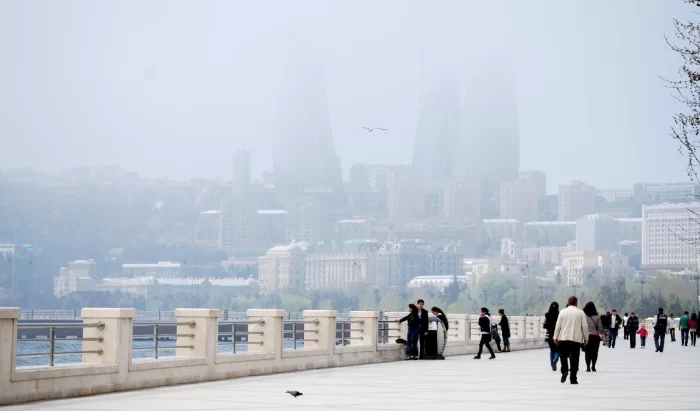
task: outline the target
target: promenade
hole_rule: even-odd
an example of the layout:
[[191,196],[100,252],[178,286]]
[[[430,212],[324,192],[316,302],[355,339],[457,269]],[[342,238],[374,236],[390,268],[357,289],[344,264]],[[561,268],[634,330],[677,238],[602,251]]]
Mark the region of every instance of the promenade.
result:
[[[499,355],[496,360],[473,360],[471,355],[450,357],[443,361],[406,361],[296,372],[149,389],[61,400],[56,400],[4,407],[8,411],[123,411],[146,410],[150,411],[309,410],[402,410],[425,409],[438,411],[489,410],[538,410],[547,409],[588,410],[700,410],[698,387],[700,379],[700,347],[681,347],[679,342],[667,343],[665,353],[654,353],[653,340],[646,350],[630,350],[627,341],[620,339],[616,349],[601,348],[597,373],[586,373],[582,355],[579,385],[560,384],[560,372],[554,372],[548,367],[548,350],[528,350]],[[293,398],[284,392],[292,389],[302,391],[304,396]]]

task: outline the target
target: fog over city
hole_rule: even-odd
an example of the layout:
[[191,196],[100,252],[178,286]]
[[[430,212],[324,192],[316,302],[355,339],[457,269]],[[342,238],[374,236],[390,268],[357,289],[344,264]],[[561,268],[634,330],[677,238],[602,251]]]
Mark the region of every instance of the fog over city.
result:
[[377,0],[181,1],[4,0],[0,2],[0,306],[20,306],[30,318],[36,310],[66,310],[76,317],[83,307],[130,307],[157,316],[182,307],[217,308],[244,316],[247,309],[399,311],[419,298],[450,313],[477,313],[480,307],[502,308],[514,316],[544,312],[554,300],[563,307],[571,294],[600,306],[652,315],[651,307],[700,311],[700,201],[698,142],[700,102],[677,100],[677,88],[699,97],[700,25],[681,25],[698,19],[694,6],[683,0],[577,1],[572,0],[452,1]]
[[[669,52],[663,35],[673,35],[673,18],[686,18],[693,10],[677,1],[515,1],[493,2],[463,1],[349,1],[206,1],[93,2],[68,0],[59,2],[5,1],[0,4],[0,139],[0,169],[27,167],[54,172],[73,166],[115,164],[144,176],[184,180],[195,177],[231,179],[231,153],[240,148],[251,150],[254,176],[272,168],[273,152],[303,135],[304,131],[327,126],[346,177],[351,164],[411,164],[419,124],[421,95],[437,82],[451,79],[452,92],[462,101],[482,95],[484,106],[477,115],[459,107],[463,133],[471,114],[491,123],[510,123],[518,130],[520,170],[537,169],[548,174],[548,192],[555,193],[557,185],[578,179],[602,188],[625,188],[638,181],[661,182],[682,180],[687,176],[670,134],[669,118],[678,107],[659,76],[674,77],[679,59]],[[512,75],[514,81],[471,81],[491,67]],[[503,116],[488,100],[517,105],[517,117]],[[296,119],[293,129],[285,120],[308,106],[315,108]],[[388,132],[365,133],[363,126],[388,128]],[[317,93],[300,93],[315,86]]]

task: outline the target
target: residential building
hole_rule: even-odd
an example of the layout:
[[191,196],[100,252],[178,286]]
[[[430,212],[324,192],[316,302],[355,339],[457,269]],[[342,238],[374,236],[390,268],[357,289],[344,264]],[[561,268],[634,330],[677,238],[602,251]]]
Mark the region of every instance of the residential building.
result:
[[534,185],[538,200],[539,199],[547,196],[547,181],[546,174],[540,171],[536,170],[532,170],[528,171],[524,171],[520,173],[520,179],[528,182]]
[[511,238],[503,238],[501,241],[501,257],[503,260],[510,261],[520,260],[522,253],[522,243]]
[[220,210],[208,210],[199,213],[198,216],[195,231],[194,241],[195,245],[206,247],[215,248],[220,247],[221,239],[221,214]]
[[258,262],[258,273],[260,293],[264,295],[280,292],[299,292],[305,288],[306,268],[306,259],[307,249],[306,244],[295,243],[290,245],[273,247],[263,256],[259,257]]
[[684,269],[696,267],[698,254],[697,245],[700,238],[700,220],[698,216],[700,212],[700,202],[665,204],[642,207],[642,266],[650,268]]
[[563,272],[566,276],[568,285],[580,285],[589,280],[595,278],[601,279],[606,277],[623,275],[628,274],[635,270],[629,266],[628,258],[617,253],[603,252],[593,252],[575,251],[571,252],[562,253],[562,264]]
[[522,248],[522,259],[527,263],[531,265],[558,265],[562,263],[562,254],[569,252],[576,251],[574,246],[570,244],[564,247],[552,246],[529,248]]
[[576,239],[576,221],[539,221],[527,223],[523,225],[523,242],[528,245],[540,247],[541,246],[563,246]]
[[373,232],[373,220],[362,218],[354,218],[352,219],[346,219],[335,222],[335,236],[336,240],[341,242],[353,240],[358,240],[371,239]]
[[257,243],[266,249],[278,245],[286,244],[287,232],[287,211],[279,209],[273,209],[269,210],[256,210],[256,231]]
[[597,190],[596,195],[599,197],[603,198],[606,202],[610,203],[625,202],[630,201],[633,197],[633,190]]
[[577,251],[584,251],[588,252],[599,251],[617,251],[619,241],[621,241],[620,230],[620,225],[618,221],[607,215],[603,214],[592,214],[576,220],[576,245]]
[[321,241],[321,207],[319,202],[313,199],[299,197],[295,200],[287,203],[286,216],[286,243],[301,242],[307,242],[312,244]]
[[474,286],[478,286],[479,282],[487,275],[492,274],[498,274],[515,275],[520,276],[524,267],[524,263],[512,261],[506,261],[494,259],[478,259],[472,261],[472,281]]
[[571,184],[559,186],[558,199],[558,221],[573,221],[584,216],[595,212],[595,204],[596,192],[595,187],[586,184],[580,181],[573,181]]
[[479,179],[468,177],[456,177],[446,181],[444,189],[444,201],[443,216],[446,218],[465,218],[477,220],[481,218],[481,185]]
[[501,239],[506,238],[510,238],[517,239],[521,238],[522,225],[518,220],[512,219],[485,219],[483,222],[484,237],[490,241],[497,241],[500,243]]
[[686,203],[698,201],[700,194],[700,184],[688,182],[686,183],[667,183],[661,184],[639,183],[635,184],[633,188],[633,193],[635,200],[644,203],[654,203],[671,202],[675,203],[682,202]]
[[382,245],[377,252],[377,285],[382,286],[405,286],[412,279],[418,276],[424,275],[428,271],[427,264],[427,257],[429,246],[425,244],[408,241],[400,242],[389,242]]
[[523,223],[537,221],[539,216],[537,187],[533,183],[521,178],[513,181],[501,183],[501,187],[499,199],[500,205],[500,218],[505,219],[515,219]]
[[306,258],[306,266],[305,289],[310,290],[335,290],[350,291],[353,286],[365,284],[376,284],[375,272],[376,266],[376,251],[350,252],[320,253],[309,253]]

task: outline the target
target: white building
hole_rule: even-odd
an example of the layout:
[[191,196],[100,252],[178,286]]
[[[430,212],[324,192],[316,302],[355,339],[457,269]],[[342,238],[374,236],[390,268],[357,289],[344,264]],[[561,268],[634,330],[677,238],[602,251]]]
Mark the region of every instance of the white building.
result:
[[601,252],[592,252],[574,251],[562,253],[562,263],[563,271],[566,276],[568,285],[583,284],[589,277],[620,276],[634,271],[629,265],[628,258],[617,253]]
[[549,246],[530,248],[522,248],[522,259],[529,264],[533,265],[537,264],[542,265],[558,265],[562,263],[562,254],[568,252],[575,251],[575,247],[572,245],[568,245],[563,247],[553,246]]
[[697,264],[697,258],[698,252],[697,245],[700,238],[700,202],[689,203],[663,204],[642,207],[642,265],[651,268],[663,268],[674,269],[695,268]]
[[510,238],[505,238],[501,240],[501,258],[505,260],[520,260],[522,253],[522,243],[519,242]]
[[[455,280],[455,276],[418,276],[413,278],[407,285],[408,288],[434,288],[441,292],[442,292]],[[461,276],[456,276],[458,284],[467,287],[468,281],[466,274]]]
[[375,276],[376,264],[376,252],[370,252],[309,253],[306,258],[306,266],[305,289],[310,290],[336,290],[349,291],[353,286],[363,284],[372,284],[376,282]]
[[640,183],[634,185],[634,196],[638,201],[645,202],[653,201],[656,202],[692,202],[697,200],[700,193],[700,185],[695,183],[664,183],[660,184]]
[[258,273],[260,289],[261,294],[270,294],[278,292],[291,292],[304,290],[306,271],[305,273],[306,244],[295,243],[290,245],[273,247],[263,256],[258,258]]
[[59,276],[54,278],[54,295],[59,298],[75,292],[90,291],[94,291],[98,280],[93,279],[96,272],[96,263],[94,259],[89,260],[77,260],[69,263],[67,268],[63,267],[59,269]]
[[630,201],[633,197],[633,190],[597,190],[596,195],[603,198],[610,203]]
[[122,275],[125,277],[140,277],[144,276],[167,277],[176,277],[180,276],[182,272],[182,268],[181,264],[168,261],[160,261],[156,263],[138,264],[122,264]]

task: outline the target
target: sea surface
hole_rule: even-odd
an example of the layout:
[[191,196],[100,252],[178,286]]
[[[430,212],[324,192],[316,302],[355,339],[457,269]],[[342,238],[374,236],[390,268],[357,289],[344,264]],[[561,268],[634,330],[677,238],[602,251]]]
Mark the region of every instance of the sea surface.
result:
[[[78,363],[82,362],[82,358],[81,354],[70,354],[60,355],[60,353],[82,351],[82,342],[78,341],[63,341],[60,339],[55,339],[55,351],[54,364]],[[17,354],[48,354],[50,350],[50,342],[24,342],[19,338],[17,346]],[[132,358],[154,358],[154,341],[137,339],[133,341],[133,347]],[[47,355],[29,357],[21,356],[16,357],[16,364],[18,367],[25,366],[32,366],[49,365],[49,355]],[[158,342],[158,358],[174,357],[176,340],[162,340]],[[233,346],[230,341],[221,341],[218,346],[218,353],[233,353]],[[235,352],[247,352],[247,342],[237,342],[235,346]],[[284,349],[291,350],[295,349],[295,344],[291,339],[285,340]],[[296,345],[296,349],[303,349],[303,341],[297,340]]]

